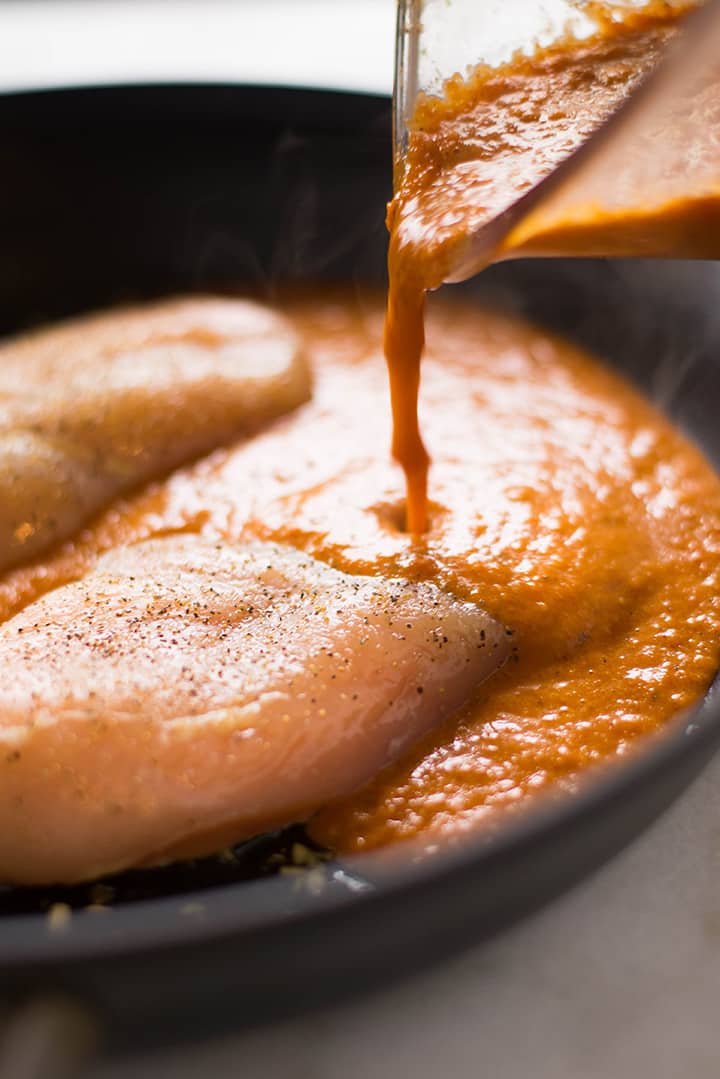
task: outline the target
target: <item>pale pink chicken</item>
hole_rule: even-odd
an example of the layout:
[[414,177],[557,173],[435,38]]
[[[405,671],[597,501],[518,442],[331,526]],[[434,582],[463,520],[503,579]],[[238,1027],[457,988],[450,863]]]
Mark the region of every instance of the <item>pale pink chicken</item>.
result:
[[86,578],[55,589],[0,627],[0,667],[13,674],[0,685],[0,879],[20,883],[75,881],[134,866],[207,853],[267,828],[305,818],[316,809],[364,784],[422,734],[456,709],[507,657],[505,630],[478,607],[445,594],[432,584],[347,576],[297,551],[270,545],[232,547],[187,534],[157,539],[106,554]]
[[233,439],[248,434],[309,399],[312,379],[298,337],[286,318],[251,301],[199,297],[117,310],[75,320],[10,341],[0,347],[0,570],[28,560],[76,532],[91,516],[119,495]]

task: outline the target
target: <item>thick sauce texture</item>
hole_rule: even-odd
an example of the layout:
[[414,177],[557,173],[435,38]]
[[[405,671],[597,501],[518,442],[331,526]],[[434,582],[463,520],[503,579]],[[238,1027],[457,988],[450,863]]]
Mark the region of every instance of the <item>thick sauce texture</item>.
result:
[[303,337],[316,376],[313,400],[254,436],[176,473],[135,496],[119,500],[91,526],[44,561],[12,571],[0,583],[0,617],[5,618],[60,583],[84,575],[103,551],[146,537],[185,531],[232,541],[265,540],[291,544],[347,572],[426,579],[482,606],[507,628],[512,657],[468,706],[357,795],[324,811],[310,825],[315,838],[345,851],[368,849],[411,836],[453,836],[547,788],[575,785],[583,768],[626,752],[633,741],[695,703],[707,688],[720,659],[720,483],[702,456],[625,382],[576,348],[512,317],[442,300],[430,304],[422,420],[435,449],[430,528],[414,541],[403,531],[404,495],[401,476],[383,453],[390,433],[383,359],[378,343],[385,309],[382,295],[324,291],[288,298],[280,305]]
[[[630,206],[602,216],[592,204],[573,217],[529,218],[528,227],[494,241],[490,232],[478,247],[477,233],[528,193],[607,119],[652,68],[675,33],[687,8],[652,2],[615,22],[596,4],[598,33],[584,40],[567,40],[497,68],[480,67],[467,81],[457,76],[447,82],[443,97],[420,96],[416,106],[399,184],[388,212],[390,285],[385,337],[394,419],[393,454],[406,473],[408,531],[420,534],[428,525],[427,484],[429,460],[416,415],[423,343],[423,312],[426,292],[459,275],[470,259],[472,266],[521,253],[651,253],[716,254],[720,235],[717,192],[710,198],[675,202],[650,214]],[[713,86],[710,112],[716,118],[717,93]],[[695,247],[688,252],[688,237]]]

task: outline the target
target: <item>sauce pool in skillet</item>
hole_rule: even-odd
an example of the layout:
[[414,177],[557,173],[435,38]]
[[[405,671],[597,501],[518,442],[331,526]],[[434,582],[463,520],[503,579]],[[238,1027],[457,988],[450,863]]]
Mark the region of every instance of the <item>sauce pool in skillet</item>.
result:
[[316,376],[312,400],[255,436],[180,470],[136,496],[122,498],[80,535],[41,563],[13,570],[0,582],[0,613],[4,618],[61,582],[82,575],[100,551],[171,532],[198,532],[222,542],[267,541],[294,546],[346,572],[430,580],[463,599],[475,600],[507,628],[511,658],[464,709],[358,794],[320,813],[309,826],[315,839],[344,851],[367,849],[412,836],[451,836],[497,817],[543,789],[573,785],[586,767],[625,753],[638,737],[653,731],[700,698],[717,668],[720,636],[720,483],[701,454],[625,382],[579,349],[516,318],[443,299],[430,304],[422,419],[434,452],[430,528],[414,543],[403,529],[404,490],[400,473],[385,456],[390,434],[385,370],[380,345],[385,300],[381,294],[321,288],[283,299],[279,306],[297,328]]
[[[390,283],[384,335],[393,413],[392,451],[404,471],[406,500],[395,504],[394,524],[415,536],[414,547],[404,548],[404,564],[486,604],[513,637],[512,659],[462,713],[354,799],[320,814],[312,826],[315,838],[343,850],[368,849],[420,834],[455,835],[549,787],[573,786],[583,768],[626,752],[632,741],[698,701],[718,666],[720,484],[702,457],[630,387],[571,346],[524,325],[462,308],[438,308],[429,320],[421,425],[418,413],[421,358],[425,349],[426,293],[453,275],[466,256],[466,238],[544,177],[612,111],[652,66],[675,33],[688,7],[651,3],[614,21],[603,4],[593,5],[599,32],[584,42],[566,41],[446,84],[444,98],[420,97],[412,123],[400,186],[388,210]],[[644,250],[649,233],[656,249],[677,249],[700,256],[720,250],[719,200],[676,202],[657,214],[638,208],[608,221],[590,211],[573,222],[556,222],[552,234],[523,236],[522,250],[588,254],[612,236],[622,251]],[[429,496],[426,440],[434,455]],[[488,261],[513,253],[510,245],[488,254]]]

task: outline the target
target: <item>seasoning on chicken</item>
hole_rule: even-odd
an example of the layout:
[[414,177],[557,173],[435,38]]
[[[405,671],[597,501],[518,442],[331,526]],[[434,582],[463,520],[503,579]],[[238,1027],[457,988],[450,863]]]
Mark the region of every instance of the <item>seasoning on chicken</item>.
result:
[[92,515],[129,490],[258,427],[304,402],[310,396],[310,375],[296,335],[287,320],[254,302],[200,298],[167,302],[76,320],[61,327],[31,334],[0,347],[0,571],[29,560],[77,531]]
[[0,627],[0,664],[13,675],[0,685],[0,880],[22,883],[75,881],[131,866],[209,853],[244,837],[309,816],[315,810],[361,786],[468,699],[508,655],[506,630],[476,605],[458,600],[429,583],[346,575],[293,549],[267,544],[231,547],[192,534],[157,539],[106,554],[86,578],[55,589]]

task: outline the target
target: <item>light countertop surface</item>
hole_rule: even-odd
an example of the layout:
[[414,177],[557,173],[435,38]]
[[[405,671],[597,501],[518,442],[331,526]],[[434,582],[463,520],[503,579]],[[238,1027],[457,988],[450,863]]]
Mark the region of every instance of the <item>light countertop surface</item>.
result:
[[[367,1077],[551,1079],[718,1079],[720,1066],[720,759],[716,759],[682,799],[638,841],[594,876],[537,915],[497,939],[407,983],[344,1008],[216,1042],[121,1063],[100,1062],[87,1073],[89,1079],[277,1078],[289,1079],[363,1079]],[[394,0],[0,0],[0,89],[116,81],[235,80],[389,91],[392,79]]]

